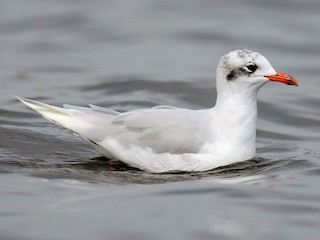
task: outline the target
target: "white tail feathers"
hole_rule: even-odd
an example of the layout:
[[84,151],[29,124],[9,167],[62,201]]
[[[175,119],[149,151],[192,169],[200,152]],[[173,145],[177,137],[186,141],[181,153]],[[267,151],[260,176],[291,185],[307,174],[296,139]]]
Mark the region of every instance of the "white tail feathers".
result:
[[[80,137],[85,141],[91,145],[105,156],[112,157],[106,150],[99,146],[97,142],[104,137],[104,134],[101,135],[101,131],[94,131],[95,124],[99,118],[95,119],[94,116],[96,114],[105,116],[106,112],[109,117],[119,113],[112,111],[108,111],[98,107],[90,108],[79,107],[65,104],[63,108],[58,107],[32,100],[16,96],[16,98],[29,107],[38,112],[45,118],[50,121],[58,125],[68,129]],[[94,112],[97,111],[97,113]]]
[[68,109],[57,107],[43,103],[37,101],[24,98],[20,97],[16,97],[16,98],[29,107],[38,112],[45,118],[52,122],[61,126],[67,127],[66,124],[71,117],[70,112],[69,114]]
[[[58,107],[32,100],[20,97],[15,97],[29,107],[38,112],[45,118],[50,121],[58,125],[68,129],[84,138],[88,139],[92,139],[96,141],[104,136],[104,130],[103,126],[108,125],[108,119],[119,113],[113,111],[103,110],[97,107],[92,108],[88,108],[69,105],[65,104],[64,108]],[[95,131],[96,127],[101,128],[100,130]]]

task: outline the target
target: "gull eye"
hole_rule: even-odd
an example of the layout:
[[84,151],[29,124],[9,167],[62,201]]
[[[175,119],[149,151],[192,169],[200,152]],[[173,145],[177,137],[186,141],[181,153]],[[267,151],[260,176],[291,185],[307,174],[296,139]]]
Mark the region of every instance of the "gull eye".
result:
[[257,69],[257,67],[254,63],[250,62],[249,64],[248,62],[248,66],[247,64],[245,68],[244,66],[244,68],[247,72],[252,73],[256,71]]

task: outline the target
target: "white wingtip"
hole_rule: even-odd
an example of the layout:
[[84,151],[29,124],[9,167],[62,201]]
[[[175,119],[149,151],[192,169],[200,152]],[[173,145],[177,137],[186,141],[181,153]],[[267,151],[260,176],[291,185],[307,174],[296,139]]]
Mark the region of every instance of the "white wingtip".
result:
[[38,112],[45,118],[59,125],[63,126],[65,121],[66,121],[66,117],[69,118],[70,116],[67,109],[57,107],[47,104],[33,100],[17,96],[15,96],[16,98],[29,107]]

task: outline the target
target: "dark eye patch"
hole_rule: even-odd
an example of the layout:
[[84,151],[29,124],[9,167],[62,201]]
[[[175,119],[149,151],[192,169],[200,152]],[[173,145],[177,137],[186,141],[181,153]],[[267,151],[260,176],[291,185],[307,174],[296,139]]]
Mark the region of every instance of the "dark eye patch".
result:
[[238,76],[237,71],[236,70],[232,70],[227,76],[227,80],[230,81],[234,79],[234,78]]
[[247,73],[249,72],[243,68],[238,68],[240,69],[235,69],[231,71],[230,72],[226,77],[228,81],[234,80],[235,79],[240,76],[244,75],[248,75],[251,73]]
[[244,75],[251,76],[249,75],[256,71],[258,67],[257,66],[256,64],[250,62],[244,67],[238,68],[240,69],[235,69],[231,71],[230,72],[226,77],[228,81],[229,81],[233,80],[239,76]]

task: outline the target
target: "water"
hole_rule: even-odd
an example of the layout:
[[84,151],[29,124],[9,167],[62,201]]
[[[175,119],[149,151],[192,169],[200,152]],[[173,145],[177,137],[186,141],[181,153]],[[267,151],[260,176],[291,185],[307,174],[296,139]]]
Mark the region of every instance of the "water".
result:
[[[0,130],[0,239],[223,239],[318,239],[320,223],[320,146],[319,71],[320,57],[320,2],[315,0],[246,1],[144,0],[121,0],[64,1],[50,0],[5,0],[0,2],[0,62],[1,100]],[[203,173],[181,174],[150,174],[135,170],[108,171],[104,160],[94,151],[69,132],[46,121],[14,99],[12,95],[28,97],[57,105],[68,103],[77,105],[94,104],[122,111],[161,104],[198,109],[213,106],[215,97],[214,80],[215,68],[219,57],[231,50],[249,48],[263,53],[271,62],[276,70],[291,74],[298,79],[300,86],[296,88],[278,84],[269,84],[260,91],[258,107],[257,159]]]

